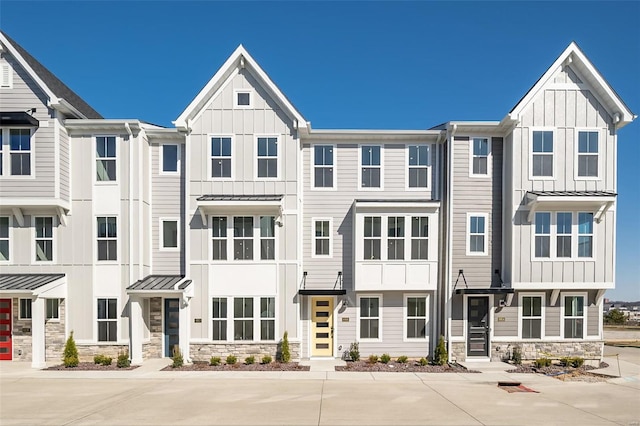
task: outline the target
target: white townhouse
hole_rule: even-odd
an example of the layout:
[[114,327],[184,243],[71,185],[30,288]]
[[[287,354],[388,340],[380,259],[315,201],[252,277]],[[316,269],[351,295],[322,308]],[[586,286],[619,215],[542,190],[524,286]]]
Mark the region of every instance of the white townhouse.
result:
[[83,358],[127,350],[135,364],[147,358],[170,356],[177,346],[188,361],[208,360],[212,355],[276,355],[285,330],[288,334],[294,359],[343,356],[356,341],[363,356],[384,353],[417,357],[430,355],[441,334],[447,342],[451,360],[506,358],[517,344],[527,359],[549,354],[601,359],[602,351],[602,303],[604,291],[615,286],[616,131],[636,118],[573,42],[503,120],[492,122],[448,122],[427,130],[315,130],[242,46],[238,47],[169,129],[134,119],[106,120],[7,35],[0,31],[0,359],[31,361],[34,368],[59,360],[66,337],[73,332]]

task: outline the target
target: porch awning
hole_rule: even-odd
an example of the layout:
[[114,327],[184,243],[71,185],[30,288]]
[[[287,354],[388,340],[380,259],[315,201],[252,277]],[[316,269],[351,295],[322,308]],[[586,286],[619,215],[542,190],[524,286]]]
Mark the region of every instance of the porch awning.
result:
[[0,294],[19,293],[34,296],[66,297],[66,274],[0,274]]
[[31,115],[26,112],[0,112],[0,126],[33,126],[38,127],[40,122]]
[[599,222],[608,209],[612,206],[615,201],[617,194],[613,192],[605,191],[530,191],[526,193],[527,205],[529,207],[528,222],[532,223],[536,211],[548,208],[589,208],[595,212],[595,220]]
[[207,215],[219,213],[227,213],[231,212],[236,213],[242,212],[253,213],[272,213],[280,216],[282,209],[282,203],[283,195],[220,195],[210,194],[201,196],[196,199],[198,209],[202,219],[203,224],[207,225]]
[[511,294],[516,292],[513,288],[492,287],[490,288],[461,288],[455,290],[455,294],[466,294],[475,295],[496,294]]
[[192,281],[187,279],[182,275],[150,275],[142,279],[137,281],[127,288],[127,293],[161,292],[163,293],[172,292],[181,293],[190,285]]
[[346,289],[301,289],[297,292],[301,295],[321,296],[338,295],[346,295]]

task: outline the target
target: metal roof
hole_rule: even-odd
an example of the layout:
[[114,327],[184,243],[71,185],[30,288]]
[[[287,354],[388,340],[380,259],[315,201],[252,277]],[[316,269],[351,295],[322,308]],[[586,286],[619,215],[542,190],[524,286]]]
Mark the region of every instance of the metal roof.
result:
[[0,113],[0,125],[4,126],[21,125],[39,126],[39,121],[31,115],[26,112],[22,111],[10,112],[9,111]]
[[23,290],[32,291],[66,276],[63,274],[0,274],[0,291],[5,290]]
[[603,191],[529,191],[530,194],[538,196],[617,196],[617,194],[613,192]]
[[220,195],[208,194],[197,198],[197,201],[279,201],[283,199],[283,195]]
[[428,203],[437,202],[440,200],[426,199],[356,199],[355,202],[358,203]]
[[[144,290],[151,291],[174,290],[177,283],[184,279],[184,275],[150,275],[136,282],[127,288],[127,290]],[[191,281],[189,280],[182,284],[181,283],[180,289],[186,288]]]

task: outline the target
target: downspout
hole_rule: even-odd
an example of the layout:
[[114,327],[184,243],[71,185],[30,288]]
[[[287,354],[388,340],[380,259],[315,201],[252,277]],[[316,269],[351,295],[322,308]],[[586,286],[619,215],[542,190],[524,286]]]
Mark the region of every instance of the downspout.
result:
[[[128,188],[128,208],[129,212],[128,235],[129,265],[129,280],[125,287],[125,288],[133,283],[133,251],[132,249],[133,235],[131,227],[133,222],[132,199],[132,192],[133,186],[131,174],[133,169],[133,150],[132,146],[133,142],[133,134],[128,122],[124,122],[124,126],[129,136],[129,145],[128,149],[129,155],[129,165]],[[131,357],[134,351],[132,346],[133,340],[132,332],[133,332],[132,324],[133,320],[131,313],[131,309],[129,309],[129,353]],[[131,303],[130,299],[128,303]]]
[[452,236],[453,200],[453,174],[452,170],[453,164],[453,145],[454,135],[457,129],[457,125],[453,124],[448,130],[447,141],[446,139],[447,147],[447,207],[446,246],[447,252],[446,275],[446,314],[445,318],[446,324],[446,334],[448,361],[451,361],[452,352],[451,331],[452,298],[451,289],[452,251],[453,253],[451,240]]

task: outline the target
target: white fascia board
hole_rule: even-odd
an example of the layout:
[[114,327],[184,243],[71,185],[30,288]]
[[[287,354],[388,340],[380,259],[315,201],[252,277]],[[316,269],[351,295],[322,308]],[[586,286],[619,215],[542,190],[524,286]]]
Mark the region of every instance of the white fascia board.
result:
[[586,290],[609,289],[615,288],[614,282],[515,282],[511,284],[511,288],[518,290],[570,290],[575,291]]
[[106,130],[121,131],[127,131],[127,124],[131,130],[139,131],[141,128],[141,122],[137,119],[67,119],[63,121],[65,126],[68,130],[98,130],[102,131]]
[[424,210],[427,209],[437,211],[440,207],[440,201],[429,201],[425,202],[415,201],[403,201],[395,202],[391,201],[387,202],[383,201],[379,202],[355,202],[356,211],[367,211],[385,209],[396,209],[399,211],[411,209],[420,209]]
[[268,209],[269,210],[276,210],[280,208],[282,203],[279,201],[197,201],[197,208],[207,211],[219,211],[233,209],[241,210],[246,208],[258,210]]
[[70,202],[57,198],[32,198],[28,197],[20,198],[3,198],[0,199],[0,208],[19,208],[32,207],[61,208],[68,212],[71,208]]
[[33,290],[33,294],[38,297],[55,298],[67,299],[67,280],[66,276]]
[[399,141],[430,142],[436,143],[442,140],[441,134],[444,132],[440,130],[382,130],[348,129],[315,129],[304,135],[303,138],[309,140],[333,140],[337,139],[344,140],[390,141],[388,142]]
[[572,205],[581,204],[599,205],[611,202],[615,202],[616,198],[615,196],[585,196],[577,195],[573,196],[569,195],[563,196],[540,196],[533,194],[527,195],[530,200],[528,205],[535,204],[543,205],[544,204],[574,204]]

